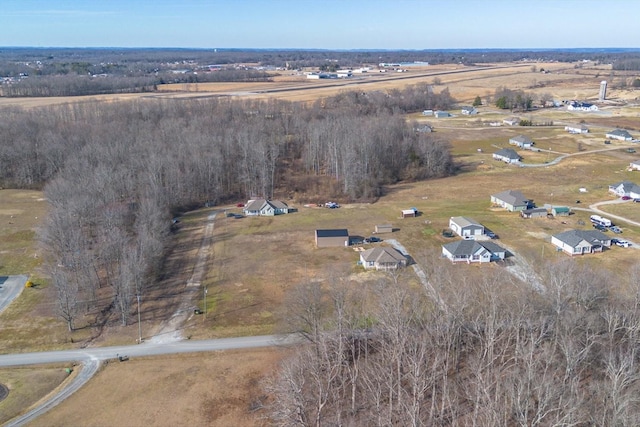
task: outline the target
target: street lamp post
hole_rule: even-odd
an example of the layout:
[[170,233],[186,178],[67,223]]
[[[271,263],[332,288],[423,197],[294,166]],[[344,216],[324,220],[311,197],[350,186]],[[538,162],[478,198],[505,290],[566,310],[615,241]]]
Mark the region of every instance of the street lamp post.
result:
[[141,327],[140,308],[140,300],[141,296],[140,295],[136,295],[137,299],[137,309],[138,323],[138,327],[139,337],[138,342],[139,344],[142,343],[141,331]]
[[206,321],[207,307],[206,296],[208,291],[206,286],[205,288],[204,286],[203,291],[203,296],[204,314],[204,318]]

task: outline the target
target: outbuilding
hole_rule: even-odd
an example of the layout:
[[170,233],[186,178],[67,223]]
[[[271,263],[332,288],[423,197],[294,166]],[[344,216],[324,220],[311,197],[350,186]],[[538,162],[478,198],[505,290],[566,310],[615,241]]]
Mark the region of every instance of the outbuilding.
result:
[[393,231],[393,226],[390,224],[384,224],[380,225],[376,225],[375,228],[375,232],[376,234],[385,233],[392,233]]
[[347,229],[316,229],[315,232],[315,240],[317,248],[324,247],[344,247],[349,246],[349,234]]

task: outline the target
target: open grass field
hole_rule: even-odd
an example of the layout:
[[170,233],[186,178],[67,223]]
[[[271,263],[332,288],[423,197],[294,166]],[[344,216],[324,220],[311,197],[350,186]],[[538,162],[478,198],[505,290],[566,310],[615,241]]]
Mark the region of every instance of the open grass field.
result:
[[[567,258],[550,244],[550,235],[572,228],[590,228],[587,211],[560,219],[521,219],[519,215],[490,207],[490,194],[517,188],[537,203],[583,207],[610,198],[607,185],[624,180],[640,182],[640,173],[625,170],[631,160],[639,158],[623,150],[631,144],[616,141],[604,146],[604,133],[619,126],[640,130],[640,107],[615,107],[615,100],[633,100],[637,95],[634,91],[613,89],[608,94],[614,102],[597,113],[573,113],[558,109],[544,109],[520,115],[535,122],[554,121],[553,127],[491,127],[487,124],[514,114],[483,105],[478,116],[437,119],[414,114],[407,119],[431,123],[435,128],[434,136],[449,140],[460,172],[454,176],[420,183],[402,183],[386,188],[384,196],[372,204],[347,204],[338,209],[303,207],[321,200],[282,199],[299,212],[271,218],[227,218],[223,211],[240,212],[240,208],[229,206],[195,211],[182,216],[178,233],[173,234],[166,269],[173,273],[153,286],[142,304],[142,337],[154,335],[185,299],[195,308],[204,308],[202,287],[188,287],[207,218],[216,209],[213,245],[202,285],[207,287],[207,317],[192,315],[182,327],[182,335],[192,339],[273,333],[282,329],[282,315],[287,294],[298,284],[314,280],[329,284],[341,277],[365,287],[383,273],[365,272],[356,264],[359,254],[350,248],[314,248],[313,232],[318,228],[347,228],[352,236],[370,236],[376,224],[391,223],[397,231],[380,237],[398,239],[418,262],[427,266],[451,265],[439,257],[441,244],[452,241],[441,236],[451,216],[470,216],[501,236],[499,241],[535,267],[541,261]],[[132,360],[127,363],[109,363],[86,387],[33,425],[177,425],[198,424],[226,426],[261,425],[260,412],[250,411],[259,396],[258,380],[272,370],[283,354],[273,349]],[[230,96],[310,101],[356,87],[360,90],[383,90],[438,78],[451,94],[462,103],[470,103],[476,95],[492,95],[498,86],[549,94],[558,99],[595,99],[600,80],[610,77],[606,66],[576,68],[566,64],[535,64],[551,71],[548,75],[530,71],[533,64],[513,64],[505,68],[446,75],[462,66],[427,67],[401,76],[381,76],[361,83],[341,82],[338,86],[306,80],[304,76],[280,76],[268,83],[232,84],[162,87],[162,93],[90,97],[107,102],[152,97]],[[137,337],[137,324],[121,327],[114,321],[97,336],[95,330],[84,327],[70,335],[56,317],[52,293],[39,273],[35,229],[47,211],[40,192],[1,190],[0,195],[0,267],[2,274],[33,274],[40,285],[26,291],[0,317],[0,352],[39,350],[87,345],[132,344]],[[13,397],[27,395],[37,397],[56,387],[64,378],[57,369],[30,369],[31,374],[9,370],[0,372],[0,382],[20,385]],[[525,163],[545,163],[562,154],[576,154],[551,167],[521,168],[494,161],[490,154],[509,145],[507,139],[519,134],[529,135],[543,152],[520,151]],[[624,286],[626,270],[638,260],[638,251],[615,247],[602,254],[586,256],[578,260],[612,272],[612,286]],[[79,101],[72,99],[0,99],[0,105],[36,106]],[[640,203],[601,207],[606,211],[640,221]],[[584,121],[591,129],[588,135],[569,135],[563,126]],[[33,403],[20,399],[0,403],[0,413],[9,406],[14,413]],[[623,225],[625,238],[640,242],[640,228]],[[416,218],[400,219],[400,210],[416,206],[423,214]],[[501,274],[501,266],[458,266],[470,272],[491,269]],[[606,148],[619,148],[608,152],[595,151]]]

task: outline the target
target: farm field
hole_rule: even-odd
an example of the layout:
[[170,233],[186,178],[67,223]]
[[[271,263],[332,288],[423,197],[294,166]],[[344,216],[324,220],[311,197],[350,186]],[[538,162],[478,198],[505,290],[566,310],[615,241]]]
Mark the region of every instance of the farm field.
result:
[[[384,273],[365,272],[357,264],[359,253],[350,248],[314,248],[313,231],[318,228],[347,228],[352,236],[370,236],[376,224],[391,223],[397,231],[379,237],[401,241],[419,265],[466,269],[472,274],[480,269],[502,274],[502,265],[452,266],[440,257],[440,245],[450,241],[441,234],[451,216],[470,216],[500,236],[498,242],[535,267],[542,259],[550,261],[567,258],[550,244],[550,236],[571,228],[590,229],[588,212],[579,211],[563,219],[528,219],[490,206],[490,195],[508,189],[520,190],[539,206],[547,204],[580,207],[611,198],[607,185],[624,180],[640,183],[640,172],[628,172],[625,167],[639,155],[624,151],[634,144],[616,141],[604,146],[604,133],[620,125],[640,131],[640,107],[616,108],[616,101],[632,100],[637,94],[626,90],[610,90],[611,104],[597,113],[573,113],[558,109],[544,109],[520,115],[535,122],[554,121],[552,126],[516,127],[487,125],[514,114],[483,105],[478,116],[459,116],[444,120],[412,113],[407,119],[433,124],[436,137],[450,141],[459,172],[454,176],[430,181],[390,185],[374,204],[343,204],[338,210],[303,206],[323,201],[296,197],[282,199],[299,212],[270,218],[229,218],[224,213],[242,210],[232,205],[194,211],[182,216],[167,262],[173,274],[152,288],[149,300],[143,301],[142,329],[144,338],[156,333],[162,320],[174,313],[183,298],[191,298],[193,308],[205,309],[201,288],[186,288],[208,215],[216,211],[213,245],[204,280],[207,316],[190,316],[183,326],[183,337],[194,339],[265,334],[281,331],[285,298],[297,284],[316,280],[329,285],[341,279],[366,288]],[[104,425],[106,419],[120,425],[260,425],[259,413],[250,412],[259,396],[259,381],[284,356],[276,349],[138,360],[105,366],[89,385],[32,425]],[[550,93],[555,97],[586,99],[597,97],[598,83],[610,72],[604,66],[576,69],[566,64],[541,64],[552,73],[531,72],[532,63],[510,67],[459,74],[443,74],[458,67],[428,67],[397,80],[386,76],[357,84],[358,90],[386,90],[420,82],[431,82],[436,74],[442,80],[435,90],[448,87],[453,97],[464,103],[493,94],[498,85]],[[72,347],[81,342],[96,345],[134,343],[137,336],[137,324],[112,328],[93,341],[89,330],[79,330],[69,337],[62,322],[56,322],[52,291],[45,284],[25,291],[22,297],[1,316],[0,352]],[[30,273],[41,277],[34,230],[47,212],[41,192],[1,190],[0,265],[3,274]],[[273,98],[310,102],[354,87],[350,84],[335,85],[306,81],[304,76],[279,76],[269,83],[226,84],[166,85],[161,93],[90,97],[107,102],[163,97],[230,96],[257,99]],[[563,154],[573,154],[556,165],[524,169],[493,160],[490,154],[509,145],[508,139],[519,134],[530,136],[542,151],[519,150],[525,164],[543,164]],[[638,259],[638,251],[615,247],[605,253],[583,257],[584,261],[613,272],[617,286],[625,286],[625,273]],[[78,101],[71,99],[0,99],[0,105],[30,107]],[[602,210],[640,221],[640,204],[603,205]],[[591,128],[588,135],[569,135],[563,126],[583,122]],[[640,227],[624,226],[624,237],[640,243]],[[400,219],[400,210],[415,206],[422,214],[415,218]],[[98,401],[91,398],[100,389],[104,397]],[[30,319],[28,329],[22,319],[28,314]],[[48,382],[50,388],[56,387],[57,378]],[[122,377],[129,380],[123,392]],[[545,87],[527,89],[543,82]]]

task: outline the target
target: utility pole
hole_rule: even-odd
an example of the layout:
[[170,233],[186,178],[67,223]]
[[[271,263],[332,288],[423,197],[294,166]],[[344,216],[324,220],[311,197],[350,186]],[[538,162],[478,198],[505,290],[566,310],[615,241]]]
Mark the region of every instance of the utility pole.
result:
[[203,289],[203,296],[204,314],[204,320],[206,320],[207,308],[206,296],[208,291],[206,286]]
[[137,310],[138,324],[138,328],[139,336],[138,343],[140,344],[142,343],[141,328],[140,306],[140,300],[141,296],[138,294],[137,296],[136,294],[137,300]]

